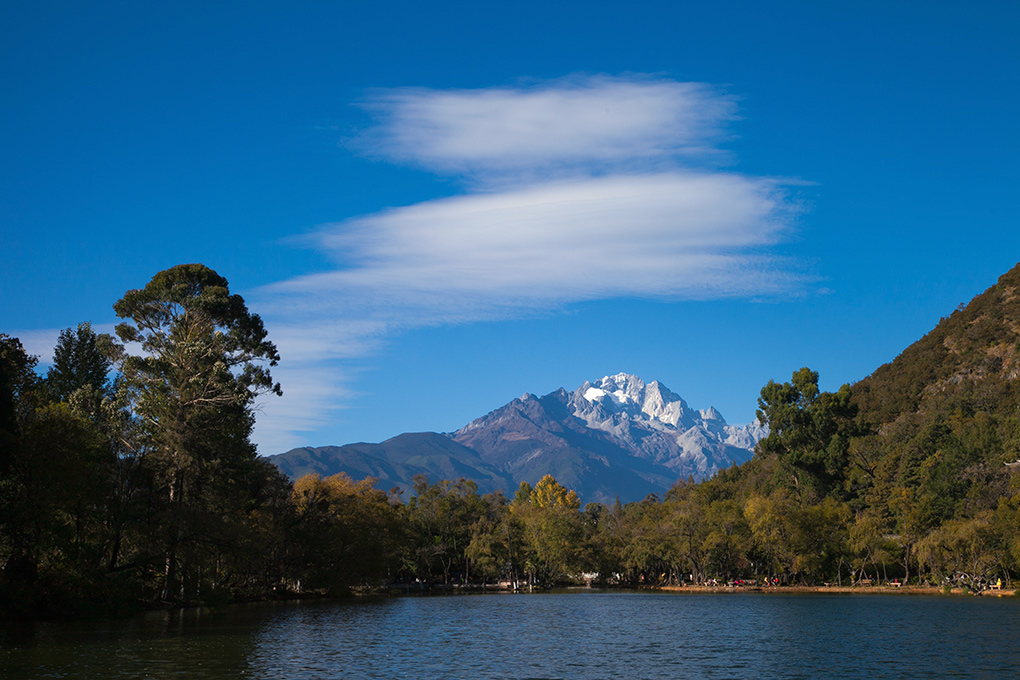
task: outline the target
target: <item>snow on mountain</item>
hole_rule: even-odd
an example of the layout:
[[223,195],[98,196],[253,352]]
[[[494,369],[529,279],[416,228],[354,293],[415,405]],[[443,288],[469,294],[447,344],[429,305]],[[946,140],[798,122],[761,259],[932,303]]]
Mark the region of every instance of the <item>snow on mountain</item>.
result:
[[624,372],[592,382],[587,381],[570,394],[568,406],[572,415],[584,421],[588,427],[608,433],[633,455],[651,460],[676,471],[704,478],[734,463],[742,463],[751,457],[755,444],[767,434],[767,429],[755,423],[740,427],[729,425],[714,407],[703,410],[693,410],[686,401],[657,381],[646,384],[641,378]]

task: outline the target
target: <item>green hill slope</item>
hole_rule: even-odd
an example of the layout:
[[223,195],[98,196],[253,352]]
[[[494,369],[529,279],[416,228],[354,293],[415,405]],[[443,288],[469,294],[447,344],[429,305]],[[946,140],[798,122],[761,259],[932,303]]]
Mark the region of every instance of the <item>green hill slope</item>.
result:
[[[867,377],[834,393],[818,393],[817,374],[805,368],[794,373],[791,383],[768,383],[759,404],[771,430],[749,463],[706,482],[699,493],[708,498],[726,499],[742,509],[732,522],[752,536],[746,560],[756,555],[792,574],[839,572],[848,567],[853,578],[921,578],[923,582],[980,588],[1001,578],[1008,582],[1020,569],[1020,264],[999,278],[996,284],[942,320],[933,330]],[[818,543],[822,535],[832,544]]]
[[865,422],[877,427],[885,426],[905,415],[924,412],[975,411],[1016,415],[1019,393],[1017,380],[1020,372],[1020,264],[1000,277],[997,283],[965,306],[946,317],[929,333],[906,349],[893,361],[880,367],[871,375],[853,386],[854,399]]

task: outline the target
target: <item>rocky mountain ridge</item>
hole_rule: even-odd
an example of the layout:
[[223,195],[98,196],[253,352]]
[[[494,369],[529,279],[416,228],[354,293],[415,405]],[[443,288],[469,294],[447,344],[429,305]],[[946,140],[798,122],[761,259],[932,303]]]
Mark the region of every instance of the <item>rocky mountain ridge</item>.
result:
[[541,397],[527,393],[450,434],[407,433],[381,443],[298,449],[269,458],[293,479],[313,471],[326,476],[344,470],[356,478],[377,476],[380,488],[409,488],[414,474],[426,474],[432,479],[465,477],[476,480],[482,493],[499,489],[511,494],[522,480],[534,484],[547,473],[577,492],[586,501],[638,500],[650,493],[662,494],[681,478],[706,479],[721,469],[750,459],[755,443],[768,433],[756,423],[741,427],[729,426],[715,408],[697,410],[656,380],[647,384],[637,376],[621,373],[583,384],[571,392],[561,389]]
[[[591,432],[580,430],[591,442],[593,451],[599,448],[594,442],[605,441],[633,456],[673,470],[680,477],[691,475],[698,479],[708,478],[721,468],[748,460],[756,442],[768,433],[756,423],[741,427],[729,426],[718,411],[712,408],[701,411],[691,409],[684,400],[657,381],[646,384],[637,376],[620,373],[594,382],[587,381],[571,393],[561,389],[543,397],[527,394],[451,434],[454,440],[476,449],[485,457],[498,459],[498,444],[485,442],[475,431],[496,429],[501,431],[502,448],[508,448],[509,441],[522,440],[508,432],[501,420],[520,405],[530,402],[544,405],[544,420],[557,422],[568,431],[572,425],[581,424]],[[559,428],[552,428],[544,440],[558,439]],[[540,454],[542,447],[535,442],[531,456]],[[571,417],[579,422],[567,424]]]

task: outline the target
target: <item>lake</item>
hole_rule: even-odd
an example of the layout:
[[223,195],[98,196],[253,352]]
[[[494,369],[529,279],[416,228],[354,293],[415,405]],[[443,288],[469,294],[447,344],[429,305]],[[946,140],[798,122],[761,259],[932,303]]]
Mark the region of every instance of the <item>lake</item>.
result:
[[788,594],[688,594],[581,591],[538,593],[379,598],[339,602],[293,602],[149,614],[123,621],[37,624],[27,628],[0,628],[0,675],[11,680],[26,678],[318,678],[559,678],[582,679],[611,678],[1015,678],[1020,672],[1020,599],[947,596]]

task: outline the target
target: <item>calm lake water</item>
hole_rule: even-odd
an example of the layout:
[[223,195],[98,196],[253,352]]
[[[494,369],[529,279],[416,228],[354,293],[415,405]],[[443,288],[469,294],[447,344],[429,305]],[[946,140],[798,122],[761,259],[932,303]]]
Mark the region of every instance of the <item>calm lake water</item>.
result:
[[318,678],[559,678],[582,679],[609,678],[1015,678],[1020,676],[1020,599],[920,596],[732,594],[722,595],[573,591],[557,593],[410,597],[349,602],[307,602],[153,614],[126,621],[37,625],[27,630],[0,629],[0,675],[4,678]]

